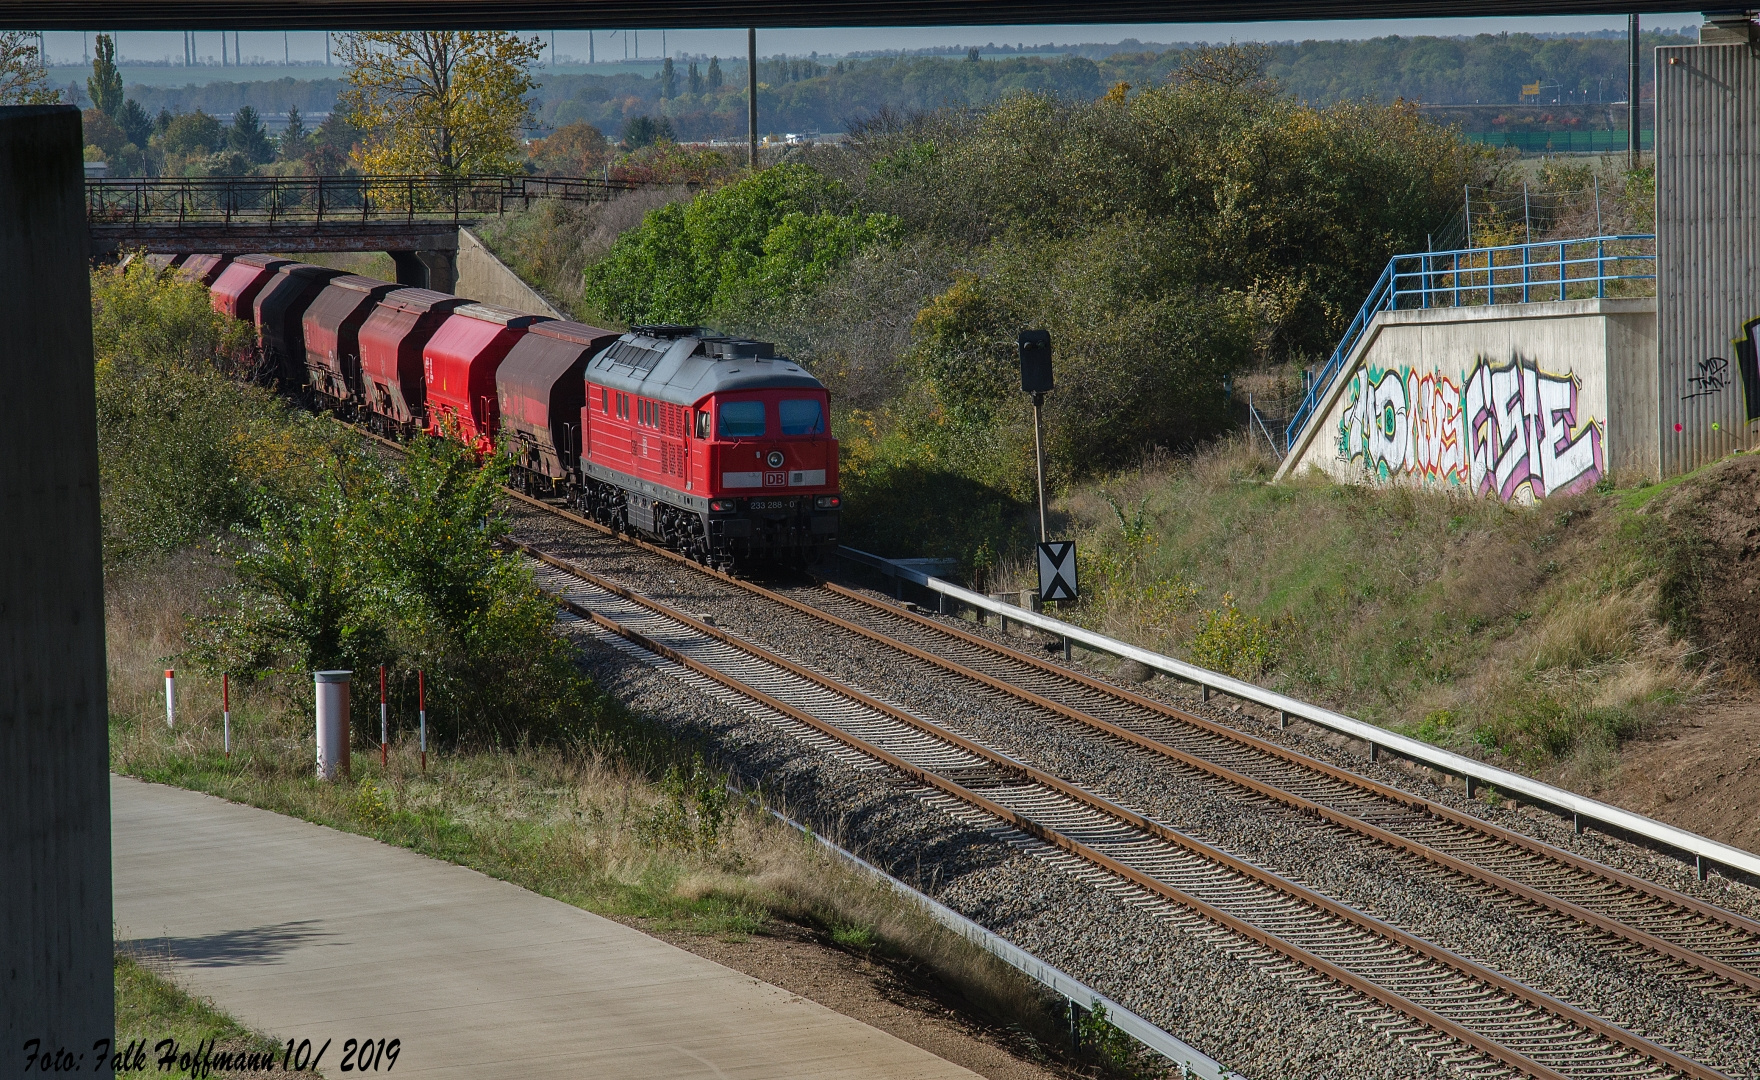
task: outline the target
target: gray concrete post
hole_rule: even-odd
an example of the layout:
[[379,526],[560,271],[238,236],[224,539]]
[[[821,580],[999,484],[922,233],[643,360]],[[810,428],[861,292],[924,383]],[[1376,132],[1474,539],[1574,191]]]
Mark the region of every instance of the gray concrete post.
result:
[[315,671],[316,736],[317,758],[316,766],[318,778],[332,781],[349,778],[351,774],[350,687],[351,671],[345,670]]
[[30,1039],[39,1054],[69,1053],[67,1071],[89,1072],[95,1064],[94,1042],[114,1038],[112,911],[107,715],[95,406],[80,112],[69,106],[0,107],[0,384],[29,397],[0,424],[0,757],[10,772],[0,798],[0,1043],[8,1070],[24,1071]]

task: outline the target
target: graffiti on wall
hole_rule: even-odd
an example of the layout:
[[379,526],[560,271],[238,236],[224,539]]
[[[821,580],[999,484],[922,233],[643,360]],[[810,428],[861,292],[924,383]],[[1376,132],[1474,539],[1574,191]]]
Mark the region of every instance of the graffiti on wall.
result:
[[1359,370],[1344,390],[1345,407],[1338,428],[1338,455],[1382,479],[1406,478],[1461,487],[1504,500],[1578,491],[1593,485],[1604,475],[1604,421],[1579,413],[1579,383],[1573,374],[1553,374],[1518,356],[1502,366],[1480,357],[1461,385],[1445,373],[1368,367]]

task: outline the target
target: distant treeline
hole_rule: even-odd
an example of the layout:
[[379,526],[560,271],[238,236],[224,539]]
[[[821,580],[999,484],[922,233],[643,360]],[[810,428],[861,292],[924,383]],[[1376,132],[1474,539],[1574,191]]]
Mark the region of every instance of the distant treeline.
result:
[[[1314,41],[1271,45],[1266,71],[1295,98],[1317,104],[1366,99],[1384,103],[1399,98],[1440,104],[1519,103],[1524,85],[1541,83],[1540,101],[1587,104],[1624,100],[1628,57],[1624,38],[1486,34],[1470,38],[1390,37],[1359,41]],[[1048,92],[1067,99],[1092,100],[1122,81],[1139,88],[1164,82],[1193,46],[1108,54],[1095,45],[1084,55],[1043,56],[1026,54],[974,60],[965,57],[900,56],[830,62],[804,58],[760,61],[759,119],[764,132],[840,131],[887,108],[902,113],[984,105],[1021,91]],[[639,115],[666,115],[680,139],[741,135],[745,129],[744,61],[724,63],[721,87],[690,93],[685,69],[675,72],[675,93],[662,97],[662,77],[570,75],[546,79],[538,119],[548,127],[584,120],[613,135]],[[1667,33],[1645,33],[1642,42],[1642,81],[1650,83],[1654,47],[1694,43],[1695,37]]]
[[[137,101],[150,116],[163,109],[175,114],[199,110],[220,117],[230,117],[241,107],[248,105],[260,114],[285,114],[291,105],[308,116],[330,112],[345,83],[337,78],[306,80],[283,78],[278,80],[254,82],[214,82],[203,85],[190,84],[182,87],[127,85],[124,95]],[[72,102],[83,107],[91,104],[83,86],[75,85],[64,91],[64,98],[73,92]]]
[[[1588,104],[1624,100],[1627,56],[1623,37],[1484,34],[1473,37],[1389,37],[1358,41],[1314,41],[1272,44],[1266,70],[1295,98],[1318,104],[1361,99],[1385,102],[1398,98],[1440,104],[1517,103],[1524,85],[1542,84],[1541,100]],[[1122,81],[1138,88],[1162,83],[1194,46],[1142,47],[1142,51],[1118,51],[1137,42],[1088,46],[1062,56],[1019,54],[973,60],[965,56],[886,56],[860,59],[772,58],[759,63],[759,119],[764,132],[837,132],[886,110],[904,113],[985,105],[1021,91],[1047,92],[1070,100],[1092,100]],[[718,82],[705,63],[676,63],[668,87],[665,74],[537,74],[536,135],[583,120],[616,137],[638,116],[667,117],[678,138],[686,140],[740,136],[746,131],[745,62],[727,58],[716,63]],[[178,88],[131,85],[126,92],[150,113],[200,110],[225,117],[246,104],[264,114],[283,114],[290,104],[309,114],[329,112],[344,83],[339,79],[299,80],[288,78],[269,82],[216,83]],[[1652,50],[1659,45],[1693,44],[1691,35],[1646,32],[1643,39],[1643,82],[1650,82]]]

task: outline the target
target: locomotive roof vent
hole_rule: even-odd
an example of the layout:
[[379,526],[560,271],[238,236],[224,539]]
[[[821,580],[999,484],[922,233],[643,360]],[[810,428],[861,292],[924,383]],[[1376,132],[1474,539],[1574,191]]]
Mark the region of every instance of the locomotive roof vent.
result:
[[668,324],[652,324],[632,326],[632,332],[638,334],[660,339],[675,339],[690,336],[699,336],[704,328],[692,325]]
[[702,340],[701,347],[703,354],[717,360],[756,359],[774,359],[776,355],[774,343],[745,339],[710,337]]

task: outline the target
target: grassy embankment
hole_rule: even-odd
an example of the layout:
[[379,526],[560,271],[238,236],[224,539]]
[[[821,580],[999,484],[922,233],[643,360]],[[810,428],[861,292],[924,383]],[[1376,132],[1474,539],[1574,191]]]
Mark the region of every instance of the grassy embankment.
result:
[[[1069,533],[1081,539],[1085,598],[1072,617],[1116,636],[1328,705],[1432,742],[1593,789],[1616,762],[1619,744],[1709,695],[1752,685],[1753,650],[1726,576],[1709,573],[1728,537],[1739,537],[1751,513],[1724,496],[1752,476],[1754,460],[1743,456],[1660,485],[1612,487],[1520,507],[1433,491],[1334,484],[1314,477],[1268,484],[1274,465],[1259,447],[1239,439],[1179,460],[1158,459],[1100,482],[1073,487],[1057,504]],[[1027,564],[1006,559],[992,576],[992,588],[1033,587]]]
[[[199,1066],[180,1062],[183,1054],[202,1055],[211,1063],[253,1055],[279,1062],[281,1047],[264,1035],[250,1031],[208,1001],[192,996],[155,968],[153,960],[119,952],[114,961],[116,1054],[126,1055],[128,1062],[141,1068],[125,1070],[176,1078],[261,1074],[261,1070],[226,1069],[204,1072]],[[322,1069],[307,1075],[324,1076]]]

